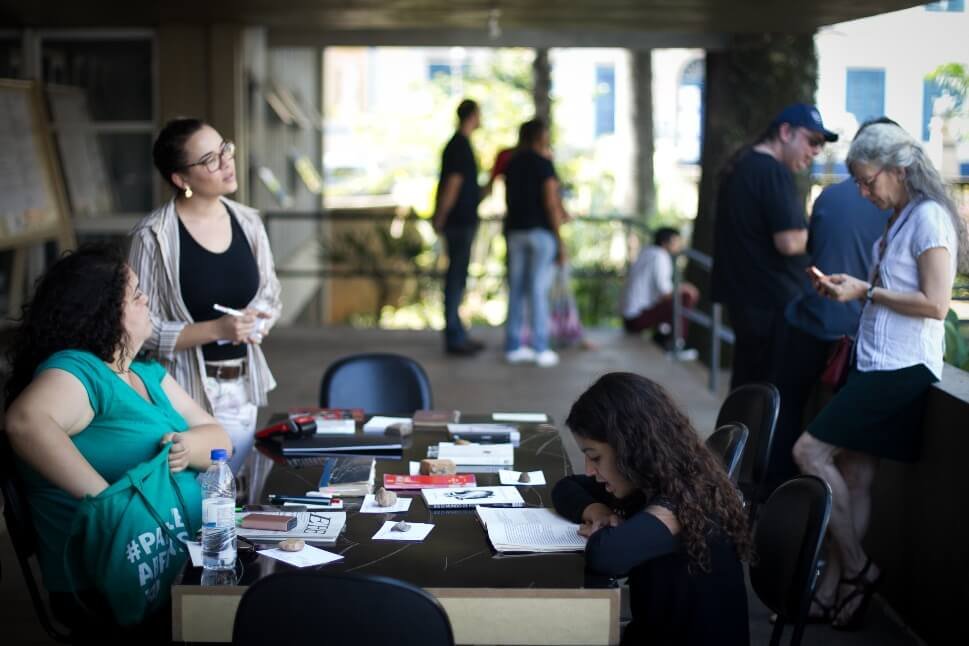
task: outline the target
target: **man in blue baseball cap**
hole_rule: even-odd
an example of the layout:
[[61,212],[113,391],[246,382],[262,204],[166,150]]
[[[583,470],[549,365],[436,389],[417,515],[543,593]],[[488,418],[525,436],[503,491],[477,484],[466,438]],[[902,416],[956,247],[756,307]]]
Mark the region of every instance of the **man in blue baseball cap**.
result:
[[825,128],[817,107],[797,102],[783,109],[753,145],[746,146],[735,154],[722,172],[716,211],[712,281],[712,299],[726,306],[735,337],[731,389],[752,382],[778,383],[784,379],[784,350],[788,332],[784,312],[787,304],[804,290],[808,232],[804,204],[798,196],[793,174],[807,170],[826,142],[837,141],[837,135]]

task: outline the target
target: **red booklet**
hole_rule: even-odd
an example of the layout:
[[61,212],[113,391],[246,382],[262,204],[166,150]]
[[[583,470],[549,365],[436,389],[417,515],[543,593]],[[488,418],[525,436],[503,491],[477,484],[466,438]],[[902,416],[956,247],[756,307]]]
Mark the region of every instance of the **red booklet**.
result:
[[364,410],[361,408],[331,408],[309,407],[290,408],[288,414],[290,418],[298,416],[311,416],[315,418],[329,420],[351,419],[357,422],[362,423],[364,419]]
[[384,474],[383,479],[383,485],[387,490],[407,489],[439,488],[476,486],[476,479],[474,474],[434,475],[410,475]]

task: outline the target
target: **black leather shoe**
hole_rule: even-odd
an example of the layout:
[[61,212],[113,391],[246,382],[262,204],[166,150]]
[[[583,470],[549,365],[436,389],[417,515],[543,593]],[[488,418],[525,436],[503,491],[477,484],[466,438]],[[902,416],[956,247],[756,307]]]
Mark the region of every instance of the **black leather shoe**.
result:
[[448,355],[457,356],[463,356],[467,357],[476,355],[481,349],[466,342],[464,344],[447,346],[445,350]]
[[483,350],[486,346],[484,343],[474,339],[468,338],[465,342],[464,346],[469,346],[475,350],[475,351],[479,351]]

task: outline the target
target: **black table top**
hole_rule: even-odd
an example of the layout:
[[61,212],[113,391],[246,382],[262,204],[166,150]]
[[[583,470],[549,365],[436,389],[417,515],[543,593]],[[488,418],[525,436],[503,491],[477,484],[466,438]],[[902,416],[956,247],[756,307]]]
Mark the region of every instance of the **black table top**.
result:
[[[346,498],[347,525],[335,545],[320,545],[322,549],[344,555],[342,560],[319,567],[341,572],[356,572],[393,577],[426,588],[474,587],[503,588],[581,588],[609,583],[586,577],[582,553],[502,555],[494,551],[473,509],[428,510],[418,491],[397,491],[398,495],[414,497],[409,511],[395,514],[361,514],[356,511],[362,498]],[[529,507],[551,507],[550,488],[559,479],[572,471],[556,428],[548,424],[515,424],[521,430],[521,443],[515,450],[515,471],[542,470],[549,485],[518,487]],[[322,469],[322,460],[311,458],[282,459],[276,444],[261,445],[255,459],[265,461],[270,470],[255,499],[267,503],[269,493],[297,495],[316,489]],[[416,430],[404,440],[403,459],[379,459],[376,464],[375,488],[379,487],[385,473],[407,474],[409,461],[425,458],[428,446],[448,440],[446,430]],[[372,537],[385,521],[402,519],[412,522],[433,523],[434,528],[423,542],[372,541]],[[293,567],[279,561],[261,556],[250,550],[240,549],[236,575],[239,585],[249,585],[262,576]],[[188,565],[177,585],[199,585],[202,570]],[[478,486],[500,484],[496,473],[475,473]],[[490,417],[462,415],[462,423],[490,421]]]

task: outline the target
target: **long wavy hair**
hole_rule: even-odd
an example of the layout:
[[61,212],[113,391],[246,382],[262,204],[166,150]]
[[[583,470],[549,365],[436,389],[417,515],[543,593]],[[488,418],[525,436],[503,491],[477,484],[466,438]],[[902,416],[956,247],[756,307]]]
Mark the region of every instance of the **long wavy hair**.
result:
[[87,245],[58,259],[38,281],[32,301],[23,308],[21,319],[8,353],[11,374],[6,386],[5,406],[9,406],[31,381],[38,366],[55,352],[70,349],[86,350],[109,363],[113,361],[118,350],[125,351],[126,336],[123,325],[124,301],[128,278],[127,264],[121,251],[114,246]]
[[669,499],[681,528],[680,536],[685,546],[691,567],[710,572],[710,537],[717,531],[723,532],[735,545],[739,559],[750,560],[752,544],[740,495],[717,458],[703,444],[688,420],[661,386],[637,374],[616,372],[604,375],[573,404],[565,424],[578,436],[607,444],[615,451],[618,472],[644,494],[647,501],[657,498]]
[[957,256],[959,272],[969,273],[969,227],[950,196],[943,180],[920,144],[899,126],[890,124],[873,124],[861,130],[851,144],[845,163],[853,174],[854,163],[862,163],[880,168],[905,168],[905,184],[910,197],[932,200],[939,204],[948,212],[957,236]]

